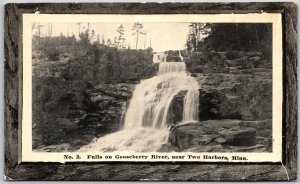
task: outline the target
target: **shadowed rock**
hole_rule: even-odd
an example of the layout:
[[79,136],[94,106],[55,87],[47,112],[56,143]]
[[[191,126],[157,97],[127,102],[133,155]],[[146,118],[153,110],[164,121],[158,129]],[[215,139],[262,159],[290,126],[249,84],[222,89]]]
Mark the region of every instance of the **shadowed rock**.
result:
[[[222,152],[229,151],[264,151],[268,150],[271,151],[271,144],[269,143],[269,139],[272,134],[270,126],[265,126],[270,128],[266,131],[257,133],[257,129],[252,127],[240,126],[244,122],[239,120],[229,120],[212,120],[194,123],[180,124],[172,128],[170,133],[169,140],[170,144],[174,147],[173,152],[177,149],[180,151],[188,151],[195,150],[203,152],[206,151],[218,151]],[[170,150],[170,145],[165,151]]]
[[182,121],[183,117],[183,110],[184,98],[187,92],[188,91],[180,91],[173,99],[170,105],[168,115],[168,123],[171,124],[177,124]]

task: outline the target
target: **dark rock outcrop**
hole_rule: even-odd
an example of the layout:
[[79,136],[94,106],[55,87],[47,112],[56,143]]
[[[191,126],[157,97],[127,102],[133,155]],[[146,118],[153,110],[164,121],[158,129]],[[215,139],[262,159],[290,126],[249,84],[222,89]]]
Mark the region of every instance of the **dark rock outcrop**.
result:
[[[92,88],[86,87],[90,84],[84,85],[82,83],[82,91],[75,90],[76,86],[74,85],[71,91],[63,91],[62,86],[66,83],[63,81],[56,81],[50,80],[47,84],[54,89],[45,88],[48,85],[44,84],[44,88],[40,88],[34,99],[34,110],[33,116],[34,120],[33,129],[33,148],[39,151],[66,151],[65,148],[69,151],[78,149],[82,146],[87,144],[95,138],[119,130],[121,125],[120,123],[123,115],[126,109],[126,103],[128,103],[133,91],[135,85],[123,83],[117,84],[100,84]],[[58,88],[56,92],[51,90]],[[80,139],[76,138],[80,133]],[[53,146],[50,145],[57,145],[57,147]],[[58,145],[63,145],[62,147]]]
[[120,122],[123,114],[125,110],[126,104],[132,96],[134,85],[132,84],[120,83],[122,84],[101,84],[97,85],[94,89],[86,90],[84,93],[84,102],[85,110],[87,113],[86,117],[77,124],[81,127],[85,127],[90,126],[96,128],[96,133],[100,135],[110,133],[116,131],[120,129]]
[[169,108],[167,119],[169,124],[177,124],[182,121],[183,115],[183,108],[184,98],[187,92],[188,91],[181,91],[173,98]]
[[231,73],[242,70],[251,69],[257,69],[261,68],[266,69],[272,69],[272,57],[267,57],[260,52],[256,52],[252,51],[248,52],[240,51],[230,51],[224,52],[208,51],[203,52],[194,52],[183,58],[186,62],[187,67],[187,71],[194,73],[204,73],[208,74],[215,73]]
[[272,137],[265,135],[269,134],[262,134],[267,131],[271,131],[270,125],[266,126],[260,126],[266,122],[270,120],[262,121],[258,121],[252,122],[258,126],[253,126],[253,124],[245,121],[225,119],[226,120],[211,120],[200,122],[194,123],[190,123],[174,126],[171,130],[169,138],[170,145],[164,145],[161,149],[161,151],[173,151],[177,150],[182,151],[203,151],[201,152],[209,151],[222,152],[235,151],[255,151],[259,152],[264,151],[272,151],[271,143]]
[[172,56],[168,55],[166,58],[166,62],[182,62],[181,58],[178,56]]
[[[251,70],[252,74],[223,74],[219,73],[209,74],[204,74],[199,76],[195,76],[199,83],[200,87],[199,92],[200,96],[199,101],[199,120],[227,119],[254,120],[272,119],[272,90],[271,75],[268,70],[264,71]],[[169,123],[179,123],[182,119],[183,105],[183,101],[186,91],[182,91],[175,96],[171,103],[169,111]]]
[[272,78],[271,71],[267,70],[262,71],[258,70],[252,70],[250,74],[205,74],[197,78],[201,86],[200,95],[200,108],[199,118],[200,120],[215,119],[232,119],[253,120],[272,119]]

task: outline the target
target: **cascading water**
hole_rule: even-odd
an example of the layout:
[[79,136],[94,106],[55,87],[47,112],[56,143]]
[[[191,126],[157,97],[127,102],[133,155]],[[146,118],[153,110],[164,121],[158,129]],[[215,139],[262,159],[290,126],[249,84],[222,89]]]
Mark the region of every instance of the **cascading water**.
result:
[[158,53],[153,54],[153,63],[157,63],[166,62],[166,60],[167,54],[160,52],[156,52]]
[[182,62],[183,60],[183,58],[181,54],[181,51],[179,49],[179,56],[181,60]]
[[186,75],[186,66],[184,62],[163,62],[165,63],[160,63],[159,68],[158,76],[162,76],[166,74],[179,74],[183,76]]
[[198,121],[199,86],[196,80],[192,77],[187,75],[184,62],[162,62],[159,66],[158,75],[146,80],[141,81],[136,87],[126,113],[124,128],[118,132],[107,135],[96,140],[90,144],[80,149],[79,151],[129,151],[144,152],[157,151],[165,142],[167,144],[169,132],[167,118],[169,108],[174,97],[177,94],[181,91],[186,91],[183,107],[183,119],[181,123],[185,123]]

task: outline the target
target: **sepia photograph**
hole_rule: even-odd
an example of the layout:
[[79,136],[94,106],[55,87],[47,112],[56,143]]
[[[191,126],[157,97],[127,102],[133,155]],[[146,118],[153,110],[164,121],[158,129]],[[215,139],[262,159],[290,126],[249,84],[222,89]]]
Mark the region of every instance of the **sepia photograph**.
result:
[[50,152],[79,151],[134,151],[141,152],[158,151],[163,152],[180,151],[205,152],[209,151],[222,152],[246,151],[251,152],[272,152],[272,25],[267,23],[145,23],[141,22],[125,23],[49,23],[45,24],[37,22],[32,24],[33,104],[33,150]]
[[297,37],[296,4],[292,3],[68,3],[58,4],[54,3],[40,4],[5,4],[5,163],[4,176],[6,180],[84,181],[265,181],[289,181],[297,179]]
[[[168,155],[186,153],[178,160],[184,160],[188,157],[195,158],[199,161],[221,160],[230,161],[256,161],[255,156],[248,158],[247,153],[268,153],[267,157],[280,150],[280,126],[273,127],[273,99],[279,100],[281,96],[274,96],[273,90],[280,86],[273,86],[274,31],[278,36],[278,24],[272,24],[281,17],[275,14],[261,15],[249,14],[254,17],[250,22],[243,19],[235,22],[231,20],[238,15],[217,18],[211,17],[211,21],[203,21],[209,16],[180,16],[182,20],[173,15],[162,17],[158,15],[135,16],[131,15],[123,16],[123,21],[114,15],[98,15],[100,22],[86,14],[84,21],[65,20],[55,21],[41,15],[29,15],[41,21],[29,21],[30,29],[27,28],[30,38],[29,46],[31,54],[27,56],[31,65],[31,91],[31,101],[32,113],[31,121],[26,123],[23,137],[32,145],[32,153],[114,153],[113,156],[119,153],[133,152],[138,154],[147,153],[150,158],[172,160]],[[64,159],[71,160],[74,156],[64,154]],[[87,154],[84,159],[99,158]],[[270,158],[274,161],[280,159],[280,155]],[[280,50],[275,56],[280,58]],[[25,151],[30,149],[26,143]],[[273,147],[275,141],[277,148]]]

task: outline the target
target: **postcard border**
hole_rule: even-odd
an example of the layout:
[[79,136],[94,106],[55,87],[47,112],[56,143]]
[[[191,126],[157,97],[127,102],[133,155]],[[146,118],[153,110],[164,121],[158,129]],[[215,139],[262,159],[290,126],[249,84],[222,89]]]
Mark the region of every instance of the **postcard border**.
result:
[[[203,180],[213,180],[217,178],[222,181],[241,180],[295,180],[297,176],[297,79],[297,45],[296,16],[297,8],[295,4],[291,3],[161,3],[104,3],[70,4],[6,4],[5,9],[5,75],[5,165],[5,177],[9,180],[13,179],[24,180],[139,180],[143,179],[154,180],[192,180],[196,181]],[[89,163],[85,164],[78,163],[74,164],[19,163],[20,149],[20,128],[22,104],[22,13],[34,13],[37,9],[42,13],[104,13],[113,14],[117,13],[124,14],[128,13],[159,14],[177,14],[194,13],[198,14],[217,13],[260,13],[262,10],[266,12],[282,14],[283,24],[283,92],[283,162],[277,165],[265,163],[259,163],[243,165],[244,164],[212,164],[178,163],[174,164],[152,163],[128,163],[124,164],[118,163],[112,163],[97,165]],[[180,171],[187,169],[190,173],[194,169],[196,177],[181,178],[177,173],[172,172],[175,166]],[[157,172],[142,174],[137,174],[142,168],[150,170],[150,166],[158,168],[163,168],[163,174],[153,174]],[[120,168],[124,168],[134,168],[132,172],[118,178],[118,174],[112,174]],[[113,176],[97,175],[84,175],[84,171],[94,169],[99,173],[106,170],[106,174]],[[67,173],[62,171],[67,170],[71,171],[78,168],[78,172],[71,176]],[[208,168],[214,168],[210,174],[201,174],[199,171],[203,170],[208,171]],[[243,171],[254,174],[243,177]]]

